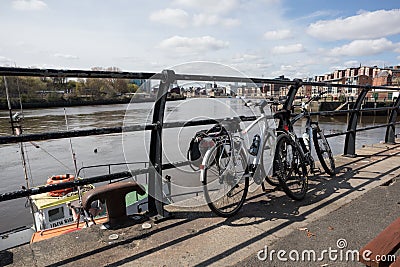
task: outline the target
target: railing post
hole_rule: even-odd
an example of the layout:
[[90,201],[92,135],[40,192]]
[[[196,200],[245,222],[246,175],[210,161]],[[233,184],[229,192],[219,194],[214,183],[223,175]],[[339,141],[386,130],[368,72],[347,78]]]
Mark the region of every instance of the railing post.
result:
[[391,111],[388,123],[391,124],[387,126],[386,134],[385,135],[385,143],[391,144],[395,144],[395,125],[394,123],[396,122],[400,104],[400,97],[397,97],[397,98],[394,104],[393,103],[393,108]]
[[362,103],[367,93],[370,89],[370,86],[366,86],[368,87],[363,88],[358,97],[353,107],[353,110],[351,114],[350,119],[348,123],[347,131],[345,140],[344,149],[344,156],[352,157],[356,157],[355,150],[355,146],[356,134],[357,124],[359,116]]
[[151,168],[149,175],[149,186],[148,203],[149,215],[153,217],[155,220],[159,220],[168,217],[168,213],[164,210],[162,180],[162,132],[164,121],[164,114],[168,90],[170,86],[175,80],[175,73],[171,70],[163,70],[156,101],[154,106],[152,123],[158,126],[151,131],[150,150],[149,160]]

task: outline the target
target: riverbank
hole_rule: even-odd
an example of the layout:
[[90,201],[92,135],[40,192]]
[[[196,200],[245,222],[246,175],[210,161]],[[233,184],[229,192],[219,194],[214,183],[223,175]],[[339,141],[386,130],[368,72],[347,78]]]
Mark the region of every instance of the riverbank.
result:
[[[320,102],[312,104],[312,111],[316,112],[319,111],[324,111],[345,110],[349,110],[353,109],[355,102],[349,102],[329,101],[320,101]],[[365,102],[361,105],[361,109],[369,109],[378,108],[389,107],[393,106],[393,102],[385,101],[381,102],[375,101],[373,102]],[[384,110],[382,111],[365,111],[364,110],[363,115],[370,116],[386,116],[390,114],[390,110]],[[348,114],[344,114],[342,115],[346,115]]]
[[[36,102],[23,102],[22,105],[24,109],[48,108],[55,107],[65,107],[82,106],[105,105],[137,103],[155,102],[156,98],[152,97],[153,98],[130,98],[87,100],[72,100],[46,101],[45,100]],[[345,110],[351,110],[356,102],[345,102],[345,103],[337,101],[320,101],[311,103],[311,111],[315,112],[322,111]],[[362,105],[362,109],[380,108],[393,106],[393,102],[384,101],[364,102]],[[386,116],[390,114],[390,110],[386,110],[382,111],[369,111],[363,112],[364,115],[369,116]],[[175,96],[173,97],[168,97],[167,101],[185,100],[186,96]],[[21,108],[19,101],[12,101],[11,103],[12,109],[17,110]],[[0,102],[0,110],[8,110],[8,106],[6,102]],[[207,98],[202,96],[190,97],[193,98]],[[228,97],[213,97],[211,98],[226,98]]]

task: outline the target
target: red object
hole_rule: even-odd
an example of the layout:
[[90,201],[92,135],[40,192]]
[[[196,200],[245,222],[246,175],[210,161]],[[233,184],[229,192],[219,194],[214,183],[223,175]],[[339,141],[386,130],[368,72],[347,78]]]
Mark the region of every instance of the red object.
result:
[[[63,175],[58,175],[50,177],[49,178],[47,181],[48,186],[49,185],[53,184],[57,184],[65,182],[69,182],[74,181],[75,177],[72,175],[67,174]],[[65,189],[61,189],[52,191],[48,193],[50,196],[55,197],[63,196],[73,191],[73,188],[67,188]]]

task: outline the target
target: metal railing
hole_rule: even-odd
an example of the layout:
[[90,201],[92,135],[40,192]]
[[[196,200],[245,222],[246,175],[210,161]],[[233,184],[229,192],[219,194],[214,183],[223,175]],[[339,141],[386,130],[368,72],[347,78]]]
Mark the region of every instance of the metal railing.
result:
[[[68,182],[21,190],[0,194],[0,202],[61,189],[131,177],[142,174],[148,174],[149,184],[148,183],[149,197],[148,206],[150,214],[161,218],[169,215],[164,209],[162,200],[162,172],[165,170],[187,165],[188,161],[162,163],[162,131],[167,128],[186,127],[213,124],[226,118],[164,123],[164,115],[168,89],[175,81],[246,82],[250,80],[255,83],[276,84],[289,86],[287,97],[282,109],[292,109],[296,94],[301,86],[357,88],[361,90],[354,104],[352,109],[347,110],[312,112],[311,115],[326,115],[349,114],[350,118],[345,132],[325,135],[327,138],[342,135],[346,135],[344,147],[344,156],[355,156],[355,149],[356,133],[362,131],[383,127],[386,127],[385,142],[390,143],[395,143],[395,129],[400,102],[399,96],[391,107],[384,107],[363,109],[362,104],[368,92],[373,89],[400,90],[397,88],[380,86],[335,84],[316,82],[307,82],[271,79],[248,78],[181,74],[177,74],[170,70],[165,70],[161,73],[104,72],[98,71],[39,69],[0,68],[0,75],[9,76],[73,77],[90,78],[109,78],[152,79],[160,81],[159,88],[153,111],[152,123],[140,124],[127,127],[114,127],[32,134],[23,134],[19,136],[0,136],[0,144],[5,144],[75,137],[82,137],[92,135],[100,135],[120,133],[124,132],[151,131],[150,148],[148,167],[121,172],[111,173]],[[388,123],[380,125],[361,128],[357,128],[357,123],[361,112],[386,111],[390,112]],[[241,121],[250,121],[255,120],[256,116],[240,116]]]

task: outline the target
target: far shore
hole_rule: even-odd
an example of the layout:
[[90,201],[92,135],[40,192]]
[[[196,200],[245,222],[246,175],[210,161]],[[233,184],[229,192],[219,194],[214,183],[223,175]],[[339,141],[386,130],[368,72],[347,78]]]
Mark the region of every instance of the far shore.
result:
[[[134,103],[138,103],[155,102],[156,98],[125,98],[123,99],[112,99],[90,100],[68,100],[52,101],[30,102],[23,102],[22,105],[23,109],[49,108],[56,107],[64,107],[81,106],[102,105],[123,104]],[[19,101],[13,101],[11,104],[12,109],[17,110],[21,109]],[[0,105],[0,110],[8,110],[8,104],[3,102]],[[168,98],[167,101],[182,100],[186,97],[176,97],[174,98]]]

